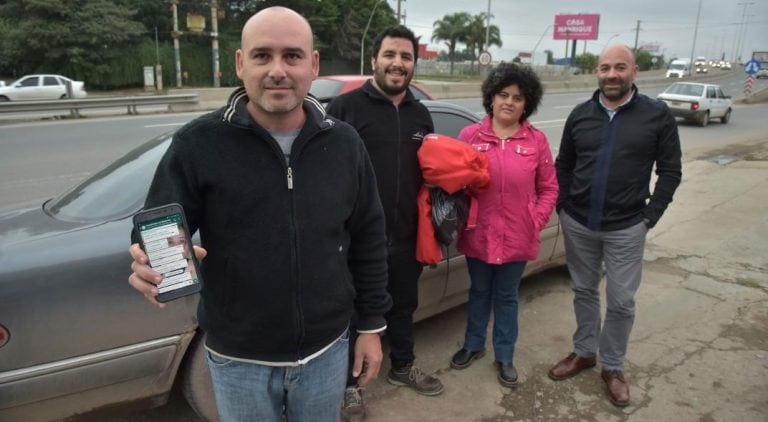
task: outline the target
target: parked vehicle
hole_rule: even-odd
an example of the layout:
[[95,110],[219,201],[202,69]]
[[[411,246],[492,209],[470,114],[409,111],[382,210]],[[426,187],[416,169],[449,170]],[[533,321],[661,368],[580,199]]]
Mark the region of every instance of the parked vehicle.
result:
[[732,104],[731,97],[724,94],[720,86],[715,84],[695,83],[678,82],[671,85],[656,97],[666,103],[674,116],[697,122],[702,127],[707,125],[712,118],[719,118],[722,124],[728,123],[732,112]]
[[764,78],[768,78],[768,68],[762,68],[758,70],[758,71],[755,75],[756,78],[759,79]]
[[0,101],[41,100],[54,100],[67,98],[67,84],[71,84],[72,94],[73,98],[85,98],[87,94],[82,81],[75,81],[60,75],[40,74],[25,76],[17,80],[6,86],[0,86]]
[[691,63],[690,59],[676,59],[671,62],[668,69],[666,73],[666,77],[668,78],[672,77],[681,78],[686,75],[690,74],[690,67]]
[[[310,92],[322,102],[325,104],[337,96],[355,89],[362,85],[373,76],[368,75],[330,75],[318,77],[311,85]],[[434,99],[427,90],[416,83],[412,82],[410,85],[410,90],[417,100],[430,100]]]
[[[0,212],[0,420],[27,422],[67,418],[97,409],[128,403],[156,406],[165,403],[173,385],[178,383],[192,408],[205,419],[216,420],[215,406],[207,367],[204,360],[204,336],[198,329],[195,314],[198,296],[190,296],[176,300],[163,309],[157,309],[129,285],[130,258],[127,252],[132,215],[141,209],[156,166],[172,140],[170,132],[145,143],[58,197]],[[469,283],[465,260],[451,247],[448,258],[434,268],[425,268],[419,283],[419,306],[414,318],[421,320],[466,302]],[[460,129],[479,119],[476,114],[462,107],[442,102],[424,101],[432,116],[437,132],[456,137]],[[557,218],[552,219],[541,235],[542,243],[538,259],[527,265],[526,274],[564,264],[564,251]]]

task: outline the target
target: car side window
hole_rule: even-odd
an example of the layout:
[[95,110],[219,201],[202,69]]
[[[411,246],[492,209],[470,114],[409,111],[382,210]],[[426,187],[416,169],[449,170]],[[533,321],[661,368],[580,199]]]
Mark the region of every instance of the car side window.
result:
[[707,98],[716,98],[717,96],[715,90],[715,88],[710,86],[711,87],[707,87]]
[[24,87],[34,87],[38,86],[39,77],[30,77],[23,80],[19,83],[19,86]]
[[416,88],[412,86],[409,86],[409,89],[414,96],[416,100],[429,100],[429,99],[423,92]]
[[52,76],[48,76],[44,77],[43,85],[48,86],[56,86],[60,84],[57,78]]
[[725,98],[725,94],[723,93],[722,89],[718,87],[717,90],[717,97],[720,98]]
[[475,122],[461,115],[446,112],[434,111],[431,114],[433,121],[436,134],[437,133],[443,134],[454,138],[458,137],[459,132],[466,126]]

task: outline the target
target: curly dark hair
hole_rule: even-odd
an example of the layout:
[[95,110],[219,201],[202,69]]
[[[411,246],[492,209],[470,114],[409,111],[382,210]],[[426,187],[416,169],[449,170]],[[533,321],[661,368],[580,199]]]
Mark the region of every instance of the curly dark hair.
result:
[[376,59],[380,50],[383,39],[386,37],[407,39],[412,43],[414,51],[414,63],[418,62],[419,42],[420,37],[416,37],[412,31],[403,25],[396,26],[388,27],[376,36],[373,42],[372,53],[371,58]]
[[514,63],[502,63],[490,71],[487,77],[482,84],[481,89],[483,105],[488,115],[492,117],[493,115],[492,105],[494,96],[510,85],[517,85],[521,93],[525,99],[525,109],[521,117],[520,122],[524,121],[536,111],[540,103],[543,96],[543,87],[537,75],[530,67],[526,66],[518,65]]

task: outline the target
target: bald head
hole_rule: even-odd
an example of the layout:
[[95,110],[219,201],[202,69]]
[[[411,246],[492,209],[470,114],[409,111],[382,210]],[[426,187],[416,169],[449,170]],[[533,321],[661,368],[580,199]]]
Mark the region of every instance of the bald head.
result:
[[313,50],[313,35],[311,26],[305,18],[293,10],[282,6],[274,6],[261,10],[248,19],[241,32],[241,46],[246,45],[246,38],[257,28],[262,27],[267,23],[276,23],[292,27],[309,37],[309,49]]
[[237,76],[242,80],[249,99],[248,111],[257,123],[272,130],[293,130],[302,126],[304,121],[302,103],[319,71],[319,54],[312,49],[313,39],[311,27],[307,20],[293,10],[283,7],[270,7],[259,12],[248,20],[242,30],[241,47],[235,54]]
[[623,61],[632,66],[636,65],[634,54],[630,48],[625,45],[621,44],[611,44],[604,48],[599,57],[598,62],[599,63],[606,59],[619,59]]

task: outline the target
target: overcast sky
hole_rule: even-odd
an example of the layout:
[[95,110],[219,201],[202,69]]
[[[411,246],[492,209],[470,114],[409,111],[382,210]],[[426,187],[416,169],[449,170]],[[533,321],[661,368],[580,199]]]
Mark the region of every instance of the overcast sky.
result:
[[[656,43],[660,44],[659,52],[668,57],[691,57],[699,0],[578,0],[491,0],[492,23],[500,28],[503,48],[492,47],[490,51],[494,60],[511,60],[521,51],[531,51],[541,38],[537,51],[552,50],[556,58],[565,56],[566,41],[553,40],[552,25],[556,14],[596,13],[600,15],[599,39],[587,42],[586,52],[598,54],[609,40],[634,47],[637,21],[641,21],[637,45]],[[768,0],[701,0],[701,10],[693,57],[719,58],[724,52],[727,61],[740,54],[734,54],[738,38],[742,38],[740,51],[743,58],[755,51],[768,51]],[[444,44],[431,42],[433,23],[446,15],[463,11],[474,15],[488,10],[488,0],[401,0],[400,7],[405,16],[405,24],[409,27],[435,50],[447,50]],[[577,43],[577,55],[584,52],[584,40]],[[397,12],[398,0],[387,0],[390,7]]]

